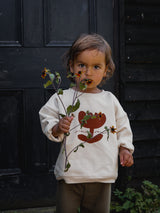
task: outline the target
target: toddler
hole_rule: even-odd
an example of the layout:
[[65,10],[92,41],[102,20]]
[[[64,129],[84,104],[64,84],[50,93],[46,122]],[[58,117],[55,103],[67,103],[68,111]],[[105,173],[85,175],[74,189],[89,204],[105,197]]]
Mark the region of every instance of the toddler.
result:
[[[129,167],[133,165],[133,158],[132,154],[134,150],[132,142],[132,134],[128,118],[116,97],[111,92],[98,88],[104,81],[112,76],[115,67],[112,59],[110,46],[103,37],[97,34],[83,34],[73,43],[66,56],[67,64],[67,70],[70,75],[71,80],[75,81],[75,86],[63,91],[59,98],[55,93],[41,109],[39,113],[42,129],[44,133],[50,140],[63,143],[57,160],[54,172],[58,183],[57,192],[57,213],[77,213],[79,208],[81,213],[109,213],[111,194],[111,183],[115,182],[118,172],[118,157],[119,155],[121,165]],[[74,112],[67,116],[63,116],[68,105],[72,105],[75,95],[79,98],[80,106]]]

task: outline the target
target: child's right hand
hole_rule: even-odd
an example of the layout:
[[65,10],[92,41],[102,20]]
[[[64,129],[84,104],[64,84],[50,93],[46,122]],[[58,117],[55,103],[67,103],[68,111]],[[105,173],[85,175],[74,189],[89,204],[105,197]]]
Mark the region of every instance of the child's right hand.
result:
[[65,117],[61,119],[60,120],[58,126],[60,132],[63,133],[68,133],[70,128],[71,123],[73,119],[73,116],[69,117]]
[[57,137],[58,136],[63,133],[68,133],[70,128],[71,123],[74,117],[73,116],[69,117],[67,116],[65,117],[61,119],[60,119],[59,123],[55,125],[52,129],[52,132],[53,136]]

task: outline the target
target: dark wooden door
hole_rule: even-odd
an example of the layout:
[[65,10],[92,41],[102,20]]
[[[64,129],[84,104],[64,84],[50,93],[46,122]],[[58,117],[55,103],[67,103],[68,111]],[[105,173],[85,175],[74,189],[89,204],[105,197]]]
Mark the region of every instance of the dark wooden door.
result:
[[[95,0],[60,0],[1,0],[0,3],[0,98],[0,195],[0,209],[9,209],[30,207],[54,205],[56,190],[56,181],[54,177],[53,171],[59,147],[59,144],[48,141],[41,131],[38,112],[41,107],[54,91],[50,90],[44,90],[41,78],[41,70],[45,67],[58,71],[65,77],[65,70],[62,64],[61,57],[77,36],[81,33],[85,33],[96,32],[104,36],[113,48],[113,2],[104,0],[97,1]],[[104,88],[114,92],[114,84],[112,78]],[[62,86],[64,88],[68,87],[68,82],[64,80]]]

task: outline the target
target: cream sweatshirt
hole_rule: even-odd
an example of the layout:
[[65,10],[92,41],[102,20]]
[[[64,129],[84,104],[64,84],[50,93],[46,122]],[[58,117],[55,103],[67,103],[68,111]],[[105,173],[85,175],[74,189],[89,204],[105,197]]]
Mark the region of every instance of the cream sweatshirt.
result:
[[[70,135],[66,137],[66,149],[68,156],[68,161],[71,166],[66,172],[65,169],[65,163],[66,159],[64,149],[64,145],[63,141],[65,136],[62,134],[56,138],[52,136],[52,127],[58,123],[60,118],[59,114],[65,114],[63,103],[66,109],[71,104],[75,94],[75,90],[71,88],[63,91],[63,95],[60,95],[62,102],[60,100],[57,94],[54,94],[49,100],[41,109],[39,112],[42,130],[45,135],[52,141],[63,143],[54,169],[55,175],[57,180],[64,179],[66,183],[74,183],[95,182],[112,183],[116,180],[118,172],[118,161],[119,147],[121,146],[127,148],[133,153],[134,149],[132,142],[132,133],[127,115],[114,95],[110,92],[102,90],[100,93],[84,93],[78,92],[78,98],[80,102],[80,107],[74,113],[74,118],[70,127]],[[81,128],[80,123],[88,110],[94,117],[90,118]],[[92,137],[90,138],[87,136],[91,133]],[[108,131],[104,131],[107,126]],[[81,144],[81,146],[77,145]],[[116,134],[115,130],[116,127]]]

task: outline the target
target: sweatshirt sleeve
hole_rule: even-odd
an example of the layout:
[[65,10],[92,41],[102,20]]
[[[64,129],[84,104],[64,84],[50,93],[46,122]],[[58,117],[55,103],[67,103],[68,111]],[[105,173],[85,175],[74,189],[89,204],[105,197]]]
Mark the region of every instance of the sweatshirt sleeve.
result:
[[116,125],[117,131],[117,136],[118,146],[120,147],[124,147],[130,150],[131,153],[135,152],[134,151],[133,140],[133,136],[128,117],[126,113],[123,109],[119,102],[115,96],[113,96],[115,108]]
[[59,116],[58,105],[57,94],[54,94],[44,106],[40,109],[39,113],[41,126],[43,133],[47,136],[49,140],[57,142],[61,142],[63,140],[64,136],[64,134],[59,135],[58,137],[54,137],[52,134],[52,130],[53,126],[55,126],[59,121]]

